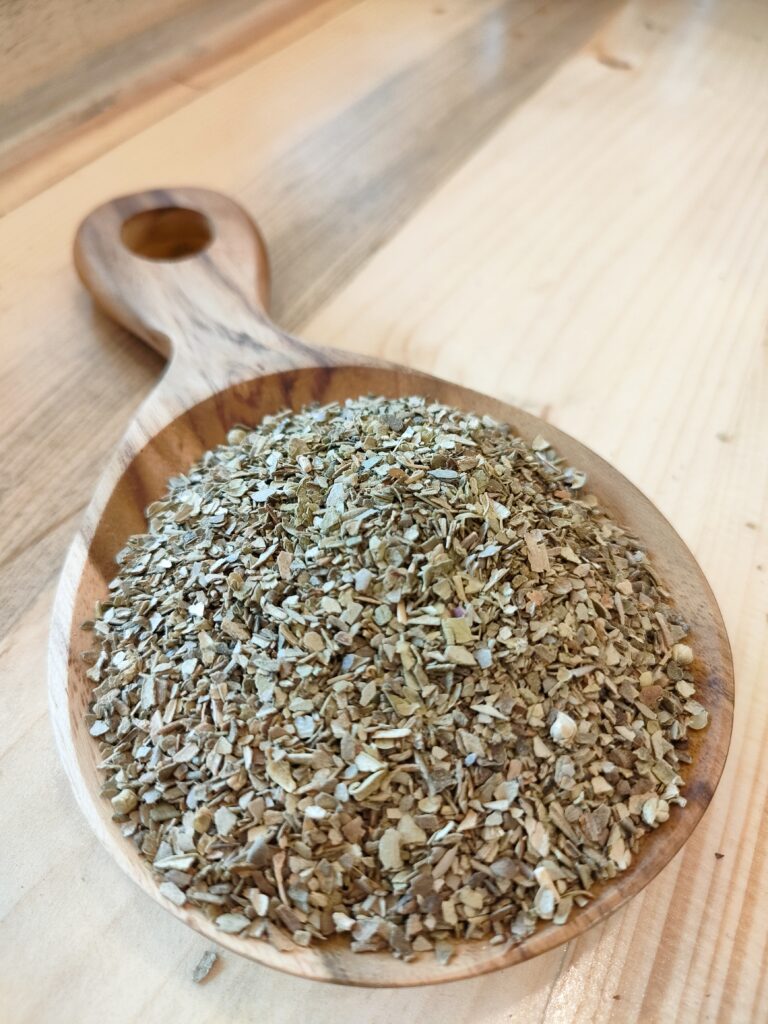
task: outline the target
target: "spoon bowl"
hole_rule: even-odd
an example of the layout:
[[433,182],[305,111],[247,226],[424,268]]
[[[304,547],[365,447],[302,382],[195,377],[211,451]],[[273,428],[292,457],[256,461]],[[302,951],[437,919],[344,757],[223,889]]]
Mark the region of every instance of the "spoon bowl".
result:
[[[605,918],[642,889],[678,852],[706,810],[724,767],[732,727],[734,691],[732,658],[722,618],[711,590],[690,551],[654,505],[612,466],[574,439],[528,413],[458,385],[419,372],[331,349],[313,347],[279,329],[268,317],[269,270],[264,243],[249,216],[232,200],[205,189],[182,188],[145,192],[112,200],[91,213],[80,227],[74,247],[78,273],[98,304],[114,319],[168,357],[167,370],[130,425],[106,469],[68,555],[56,596],[49,646],[49,692],[51,713],[60,755],[81,808],[101,842],[136,883],[175,916],[221,946],[258,962],[307,978],[367,986],[406,986],[460,979],[519,963],[572,939]],[[542,923],[530,937],[511,946],[495,946],[479,939],[458,944],[450,962],[442,967],[428,954],[406,964],[385,953],[354,954],[342,937],[317,946],[282,951],[261,940],[221,933],[203,913],[189,906],[178,907],[162,896],[149,866],[113,820],[110,802],[100,795],[97,746],[84,723],[92,688],[81,656],[93,642],[81,628],[117,571],[114,559],[130,535],[146,531],[145,508],[164,493],[169,478],[183,472],[237,423],[256,424],[266,415],[315,402],[339,401],[368,393],[393,397],[418,394],[507,423],[527,442],[542,433],[562,457],[587,474],[590,489],[612,516],[640,539],[691,630],[696,656],[693,669],[700,699],[711,715],[708,729],[691,734],[689,751],[694,761],[685,774],[687,807],[672,807],[669,821],[646,837],[633,865],[614,879],[595,886],[589,905],[574,909],[566,925]]]

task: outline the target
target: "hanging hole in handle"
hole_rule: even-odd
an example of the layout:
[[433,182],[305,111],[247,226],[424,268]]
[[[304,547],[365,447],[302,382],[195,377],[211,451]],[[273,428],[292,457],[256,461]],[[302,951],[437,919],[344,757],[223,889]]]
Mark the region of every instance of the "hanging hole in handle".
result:
[[121,241],[132,253],[145,259],[173,261],[191,257],[205,250],[213,241],[213,231],[209,219],[197,210],[180,207],[165,207],[143,211],[130,217],[121,225]]

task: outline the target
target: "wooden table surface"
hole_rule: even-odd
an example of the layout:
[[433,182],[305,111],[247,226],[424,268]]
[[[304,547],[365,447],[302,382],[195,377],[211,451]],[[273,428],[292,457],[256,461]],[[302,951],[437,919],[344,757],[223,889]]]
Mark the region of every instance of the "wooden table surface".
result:
[[[768,744],[768,545],[768,7],[763,0],[560,0],[330,0],[299,28],[174,84],[174,102],[159,97],[51,153],[5,188],[0,233],[0,732],[0,1019],[4,1022],[218,1022],[408,1024],[430,1018],[458,1024],[768,1020]],[[431,989],[387,992],[345,989],[292,979],[225,953],[205,983],[194,984],[190,974],[208,944],[144,896],[120,872],[87,830],[57,761],[46,706],[46,639],[52,595],[65,550],[107,454],[161,371],[161,359],[93,311],[70,266],[70,245],[76,223],[94,204],[114,194],[158,184],[201,184],[233,193],[260,219],[273,259],[276,319],[308,337],[408,363],[533,410],[606,456],[658,504],[697,555],[721,604],[734,649],[737,678],[736,724],[727,770],[710,810],[689,844],[639,898],[579,940],[498,975]]]

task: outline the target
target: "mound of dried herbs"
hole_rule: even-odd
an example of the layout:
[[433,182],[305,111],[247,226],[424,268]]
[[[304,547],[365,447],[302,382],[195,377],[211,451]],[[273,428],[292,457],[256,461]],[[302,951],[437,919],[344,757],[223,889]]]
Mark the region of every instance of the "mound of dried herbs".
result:
[[503,425],[415,397],[403,399],[366,398],[266,418],[257,428],[236,428],[148,509],[148,533],[130,538],[92,627],[90,732],[101,742],[106,794],[124,831],[154,868],[167,899],[200,907],[223,930],[294,948],[348,932],[353,951],[388,949],[403,959],[430,950],[444,962],[457,939],[483,937],[505,944],[530,934],[539,919],[563,923],[595,883],[628,868],[644,834],[664,822],[680,795],[687,731],[705,727],[708,713],[694,698],[687,630],[642,550],[583,490],[584,477],[562,464],[541,437],[528,446]]

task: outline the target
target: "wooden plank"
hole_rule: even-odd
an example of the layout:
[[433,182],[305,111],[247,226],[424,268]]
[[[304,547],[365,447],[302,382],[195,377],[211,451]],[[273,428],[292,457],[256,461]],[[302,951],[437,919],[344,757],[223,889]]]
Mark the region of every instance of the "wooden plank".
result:
[[134,0],[129,6],[117,0],[100,0],[97,17],[87,0],[41,0],[34,4],[3,4],[0,10],[0,174],[8,174],[21,162],[40,154],[96,119],[101,124],[147,93],[158,96],[168,110],[194,95],[193,88],[179,88],[176,79],[210,63],[215,55],[250,46],[311,9],[306,0],[220,0],[214,5],[195,0]]
[[[58,0],[54,3],[42,0],[33,4],[4,4],[0,9],[0,87],[5,105],[13,102],[63,71],[71,70],[104,49],[121,43],[194,6],[197,0],[135,0],[129,7],[118,0],[101,0],[97,18],[84,0]],[[4,121],[3,131],[9,127]]]
[[157,75],[147,75],[111,102],[88,107],[74,125],[43,135],[39,132],[33,133],[31,146],[11,146],[0,170],[0,216],[167,115],[199,97],[200,93],[210,89],[317,29],[327,21],[352,7],[359,0],[319,0],[307,7],[305,0],[284,0],[286,2],[251,10],[249,25],[235,25],[235,31],[224,25],[187,59],[181,58],[173,70],[163,62]]
[[[508,3],[382,1],[360,4],[238,73],[6,216],[0,226],[0,391],[3,397],[1,514],[4,563],[0,580],[0,786],[10,823],[0,884],[4,1006],[10,1020],[34,1022],[116,1020],[259,1018],[284,1022],[304,1020],[309,995],[313,1020],[418,1021],[430,1012],[458,1022],[766,1020],[766,733],[768,702],[761,672],[768,654],[765,442],[768,438],[765,351],[768,198],[764,174],[768,129],[768,14],[763,4],[742,0],[703,6],[684,0],[631,2],[608,25],[606,4],[582,4],[586,32],[574,22],[553,56],[536,21],[563,17],[551,7],[515,25]],[[576,944],[498,976],[424,992],[375,994],[305,985],[228,957],[205,985],[193,986],[189,973],[206,945],[134,891],[84,829],[56,763],[45,715],[44,650],[52,582],[74,520],[108,451],[160,367],[159,359],[93,315],[67,263],[72,227],[90,203],[159,181],[198,182],[234,191],[255,211],[264,208],[277,266],[287,277],[279,308],[309,336],[391,356],[528,406],[606,454],[656,501],[692,545],[714,586],[729,626],[737,664],[737,721],[731,760],[713,806],[687,848],[637,901]],[[503,55],[531,30],[531,52],[541,45],[551,69],[541,78]],[[345,169],[346,160],[394,195],[391,201],[367,193]],[[389,138],[386,175],[364,157],[368,146],[380,162],[379,133]],[[429,134],[440,158],[419,157],[415,130]],[[456,116],[431,127],[445,88]],[[482,113],[473,112],[460,76],[472,76]],[[305,249],[312,243],[335,264],[331,273]],[[422,119],[408,120],[407,103],[421,104]],[[373,218],[393,218],[385,232],[369,226]],[[418,199],[410,203],[404,183],[410,174]],[[337,173],[355,198],[345,203]],[[29,842],[44,821],[45,841]],[[408,133],[391,128],[404,117]]]

